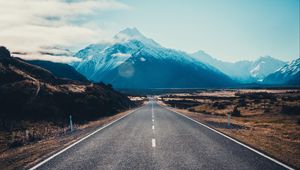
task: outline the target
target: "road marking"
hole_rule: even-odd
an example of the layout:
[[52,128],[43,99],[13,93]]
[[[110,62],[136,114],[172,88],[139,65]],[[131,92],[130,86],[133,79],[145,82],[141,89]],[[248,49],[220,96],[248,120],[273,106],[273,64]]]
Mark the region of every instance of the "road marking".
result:
[[152,117],[154,117],[153,105],[153,101],[152,104]]
[[156,147],[156,142],[154,138],[152,140],[152,147]]
[[154,130],[154,124],[152,127],[152,130]]
[[154,122],[154,119],[152,119],[152,122]]
[[[246,148],[264,157],[282,166],[290,170],[294,170],[295,169],[291,167],[271,157],[266,155],[251,147],[232,138],[226,135],[221,132],[219,132],[219,131],[212,128],[206,125],[191,118],[176,111],[174,111],[166,107],[165,108],[170,111],[178,114],[198,124],[211,130],[216,133],[217,133],[222,136],[240,145],[241,145]],[[162,105],[161,107],[163,107]]]
[[36,165],[33,167],[28,170],[34,170],[46,163],[52,159],[66,151],[74,146],[79,143],[90,137],[100,131],[108,127],[114,123],[115,123],[126,117],[140,109],[144,107],[139,107],[141,108],[138,108],[134,110],[133,110],[125,115],[103,126],[91,133],[84,137],[72,144],[58,152],[41,162]]

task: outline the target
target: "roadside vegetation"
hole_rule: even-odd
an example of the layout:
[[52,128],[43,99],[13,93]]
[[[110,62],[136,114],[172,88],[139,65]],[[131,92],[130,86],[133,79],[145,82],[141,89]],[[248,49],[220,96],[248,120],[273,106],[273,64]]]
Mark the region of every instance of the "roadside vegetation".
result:
[[[224,133],[237,139],[295,167],[300,168],[300,91],[298,90],[203,90],[190,93],[182,93],[162,95],[159,98],[163,104],[170,106],[179,111]],[[231,114],[231,123],[228,127],[228,114]]]

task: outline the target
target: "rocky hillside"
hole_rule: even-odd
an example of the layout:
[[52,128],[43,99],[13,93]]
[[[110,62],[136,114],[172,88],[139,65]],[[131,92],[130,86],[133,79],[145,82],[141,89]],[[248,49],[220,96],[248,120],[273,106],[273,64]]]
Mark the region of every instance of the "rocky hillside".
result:
[[11,121],[27,120],[34,121],[49,121],[57,123],[65,123],[70,115],[72,115],[75,122],[78,123],[98,118],[106,115],[110,115],[133,106],[135,105],[124,95],[114,91],[110,85],[106,85],[102,83],[94,84],[87,82],[82,82],[58,78],[49,71],[40,67],[35,66],[17,58],[11,57],[9,51],[4,47],[0,47],[0,106],[1,110],[0,115],[0,128],[8,128]]

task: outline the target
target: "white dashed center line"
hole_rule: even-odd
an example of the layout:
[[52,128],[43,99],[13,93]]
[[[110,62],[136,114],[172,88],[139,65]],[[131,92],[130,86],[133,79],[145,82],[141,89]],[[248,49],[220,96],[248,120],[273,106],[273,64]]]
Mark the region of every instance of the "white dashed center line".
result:
[[[152,109],[151,107],[152,115],[152,128],[154,134],[154,128],[155,130],[154,123],[154,115],[153,104],[153,100],[152,103]],[[152,138],[152,146],[153,148],[156,147],[156,142],[155,138]]]
[[154,138],[152,140],[152,147],[156,147],[156,142]]
[[154,118],[154,114],[153,107],[153,102],[152,104],[152,118]]

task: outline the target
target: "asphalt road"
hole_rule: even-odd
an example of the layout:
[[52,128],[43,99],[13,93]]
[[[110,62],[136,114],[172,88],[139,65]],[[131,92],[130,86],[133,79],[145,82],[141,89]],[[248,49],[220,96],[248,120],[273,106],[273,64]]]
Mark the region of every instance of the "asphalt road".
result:
[[167,109],[160,106],[154,102],[151,102],[136,111],[79,143],[40,166],[37,169],[113,169],[218,169],[216,170],[225,169],[261,169],[265,170],[272,169],[285,169],[285,168],[266,158],[248,149],[197,123]]

